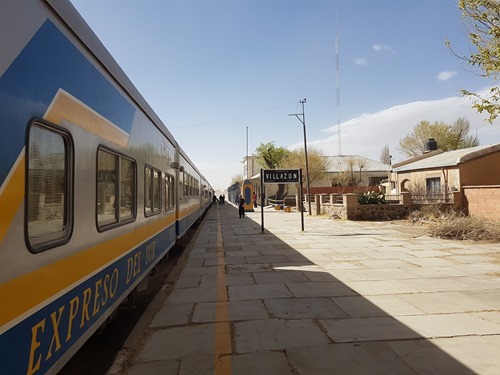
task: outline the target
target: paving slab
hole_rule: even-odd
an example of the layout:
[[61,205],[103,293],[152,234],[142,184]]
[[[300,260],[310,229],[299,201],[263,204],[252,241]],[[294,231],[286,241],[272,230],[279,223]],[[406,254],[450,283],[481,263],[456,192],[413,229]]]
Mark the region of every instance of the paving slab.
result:
[[[460,374],[472,374],[495,375],[499,373],[500,365],[499,347],[493,345],[489,342],[488,337],[476,336],[467,336],[465,337],[445,338],[424,340],[424,339],[407,341],[389,342],[388,345],[414,369],[419,374],[431,374],[436,375],[447,374],[451,375]],[[449,358],[457,358],[457,361],[453,361]],[[467,364],[466,368],[463,364]]]
[[280,299],[266,299],[264,302],[271,316],[278,318],[289,319],[317,319],[340,318],[347,318],[347,315],[335,302],[328,298],[284,298]]
[[237,353],[246,353],[263,350],[282,350],[293,347],[324,344],[330,343],[329,339],[323,331],[313,320],[307,319],[294,320],[278,319],[274,319],[247,321],[234,324],[234,333],[235,349]]
[[194,309],[195,303],[178,303],[176,302],[163,305],[159,311],[155,315],[151,323],[150,322],[150,327],[156,328],[161,327],[184,325],[189,323],[189,317],[192,313]]
[[215,325],[220,323],[208,324],[194,325],[187,327],[174,327],[169,329],[159,330],[155,330],[147,339],[138,358],[138,362],[144,362],[159,361],[182,358],[187,355],[209,354],[213,354],[214,349],[213,347],[215,339]]
[[420,338],[421,334],[391,316],[383,317],[354,318],[348,319],[326,320],[320,320],[320,324],[324,327],[329,337],[335,342],[353,342],[393,340],[403,340]]
[[246,285],[232,286],[228,287],[229,291],[229,296],[232,301],[251,300],[258,300],[266,298],[283,298],[290,297],[293,295],[284,284],[270,283],[272,284],[264,284]]
[[386,316],[415,315],[424,314],[424,312],[411,304],[406,302],[399,297],[401,295],[387,295],[363,296],[355,295],[357,296],[338,297],[332,299],[336,304],[352,318],[379,317]]
[[255,352],[236,355],[232,357],[231,368],[231,373],[235,375],[262,374],[285,375],[289,375],[291,371],[286,353],[283,351],[255,351]]
[[326,281],[324,282],[309,282],[303,283],[291,282],[287,282],[286,285],[293,295],[294,296],[299,298],[302,297],[331,297],[338,296],[355,295],[356,293],[348,286],[344,283],[339,281]]
[[431,277],[430,278],[422,279],[421,278],[417,279],[416,278],[410,279],[400,280],[400,282],[411,287],[415,289],[419,292],[431,292],[454,291],[460,291],[475,290],[476,286],[470,284],[465,281],[455,277],[441,277],[437,278]]
[[479,311],[487,311],[495,309],[495,307],[474,297],[458,292],[438,292],[434,293],[404,294],[397,296],[402,300],[424,312],[429,314],[448,313],[463,313]]
[[220,306],[226,302],[197,303],[194,309],[194,313],[191,321],[195,323],[213,322],[217,321],[217,309],[223,307],[228,309],[228,316],[231,321],[254,320],[269,318],[269,313],[262,301],[239,301],[227,302],[226,306]]
[[411,316],[399,316],[398,320],[406,326],[417,332],[423,337],[449,337],[471,335],[483,335],[492,334],[496,335],[500,334],[500,324],[486,320],[472,314],[462,313],[456,314],[431,314]]
[[389,347],[383,342],[377,343],[335,344],[308,347],[292,348],[287,350],[288,357],[297,374],[331,375],[332,374],[352,374],[356,375],[375,374],[384,374],[415,375],[415,371]]

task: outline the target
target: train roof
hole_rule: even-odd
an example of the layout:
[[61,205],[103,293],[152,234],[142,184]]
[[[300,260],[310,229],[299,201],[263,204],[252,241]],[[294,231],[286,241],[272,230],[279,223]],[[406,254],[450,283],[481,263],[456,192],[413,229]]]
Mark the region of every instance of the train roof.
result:
[[178,148],[178,143],[163,122],[147,102],[97,36],[69,0],[44,0],[59,16],[62,20],[75,35],[85,46],[91,54],[95,56],[97,60],[110,74],[129,96],[161,132]]

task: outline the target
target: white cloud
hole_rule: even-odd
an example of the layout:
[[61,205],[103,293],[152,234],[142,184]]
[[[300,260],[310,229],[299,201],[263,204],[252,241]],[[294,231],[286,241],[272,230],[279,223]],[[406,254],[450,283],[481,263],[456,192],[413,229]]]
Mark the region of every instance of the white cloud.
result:
[[355,61],[355,64],[362,66],[366,66],[367,64],[367,63],[366,59],[362,58],[355,58],[354,63]]
[[371,47],[377,52],[389,52],[394,54],[396,53],[395,50],[390,47],[386,45],[379,44],[375,44]]
[[445,81],[457,75],[458,73],[455,71],[443,71],[438,74],[437,79],[440,81]]
[[[390,151],[393,156],[393,163],[406,159],[398,150],[399,140],[411,132],[420,121],[425,120],[430,122],[441,121],[451,124],[461,117],[466,117],[470,122],[473,134],[477,134],[482,145],[500,143],[500,121],[490,124],[485,121],[487,115],[477,113],[469,99],[464,97],[449,97],[444,99],[429,101],[420,101],[396,106],[374,113],[361,115],[340,124],[341,153],[345,155],[352,154],[360,155],[375,160],[379,160],[381,150],[385,145],[389,145]],[[312,147],[321,149],[328,155],[339,155],[338,126],[333,126],[323,131],[333,134],[327,138],[308,142]],[[296,144],[289,148],[298,148],[304,145]],[[480,93],[485,94],[489,92],[489,88]]]

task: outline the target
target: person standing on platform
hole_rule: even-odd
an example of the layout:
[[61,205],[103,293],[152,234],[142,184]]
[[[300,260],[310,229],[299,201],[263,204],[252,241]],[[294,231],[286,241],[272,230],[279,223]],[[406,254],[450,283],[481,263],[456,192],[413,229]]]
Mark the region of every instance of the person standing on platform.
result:
[[245,208],[244,210],[245,198],[244,200],[243,196],[240,196],[238,208],[239,214],[239,218],[241,218],[245,216]]
[[254,208],[257,208],[257,196],[255,192],[253,194],[253,200]]

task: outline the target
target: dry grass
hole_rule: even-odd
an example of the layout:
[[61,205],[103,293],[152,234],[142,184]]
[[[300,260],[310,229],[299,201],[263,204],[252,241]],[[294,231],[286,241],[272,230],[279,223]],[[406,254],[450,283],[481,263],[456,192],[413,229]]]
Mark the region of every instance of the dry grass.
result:
[[434,225],[430,228],[430,234],[435,237],[459,240],[468,240],[492,242],[500,242],[500,224],[483,219],[466,217],[457,217],[450,221],[441,222]]
[[496,221],[492,221],[480,218],[474,218],[452,211],[446,212],[442,212],[436,207],[429,206],[424,210],[411,213],[408,219],[414,224],[427,226],[429,235],[440,238],[456,240],[466,240],[486,242],[500,243],[500,222]]

